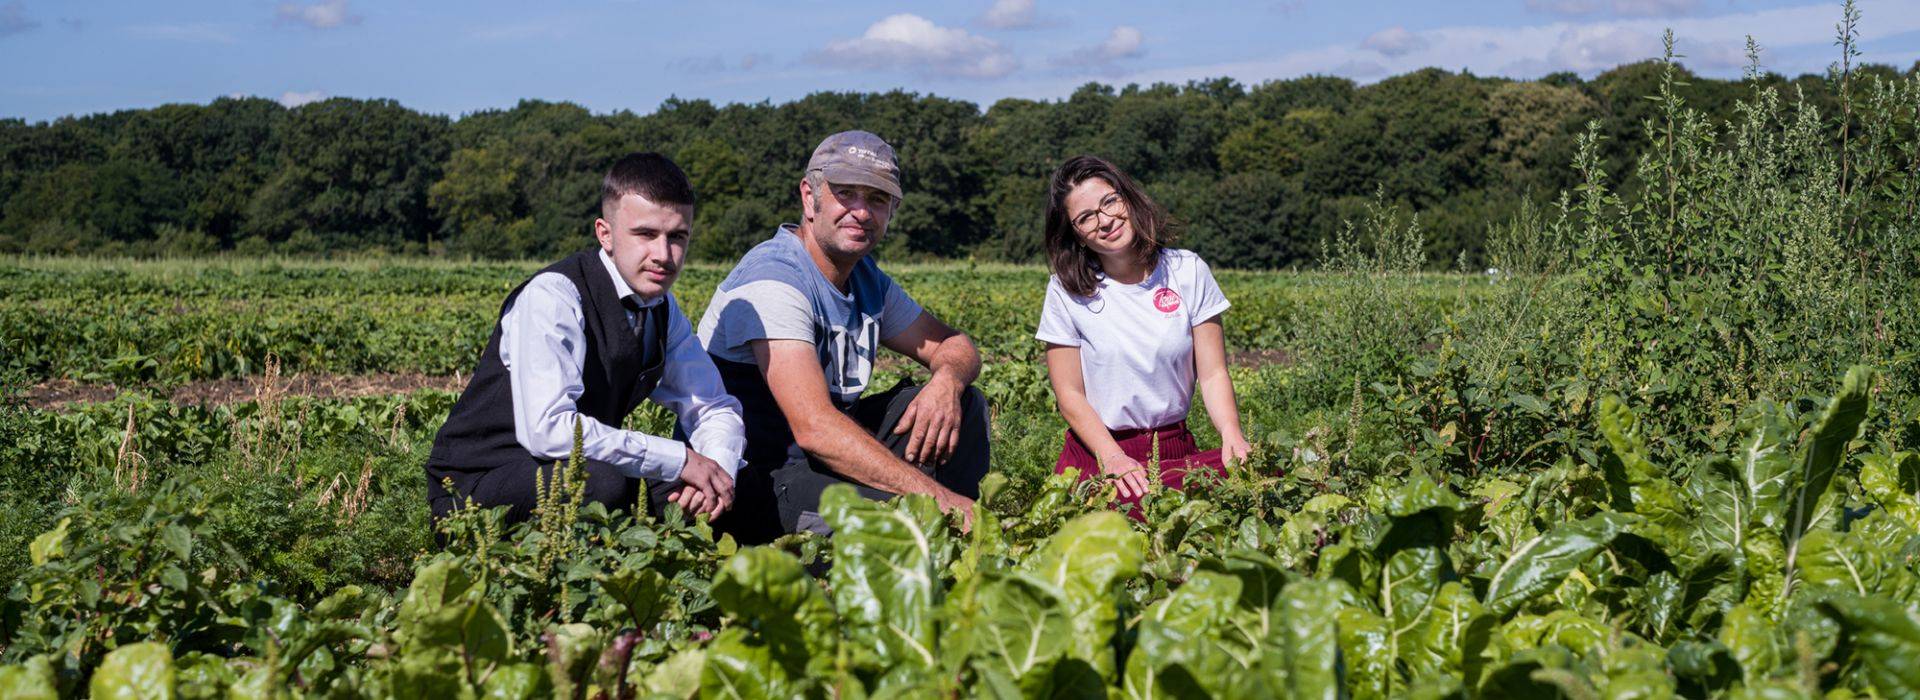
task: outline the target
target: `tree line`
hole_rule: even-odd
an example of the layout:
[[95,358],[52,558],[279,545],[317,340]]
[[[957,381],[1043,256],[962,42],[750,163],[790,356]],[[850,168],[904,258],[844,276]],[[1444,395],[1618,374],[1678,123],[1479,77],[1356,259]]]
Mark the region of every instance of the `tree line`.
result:
[[[231,98],[30,123],[0,119],[0,253],[158,256],[236,253],[293,255],[384,254],[549,259],[587,244],[601,173],[619,155],[636,149],[666,152],[688,171],[700,198],[692,257],[714,261],[737,256],[797,212],[796,185],[808,154],[823,135],[850,127],[875,131],[900,153],[907,192],[882,255],[903,259],[1040,260],[1046,176],[1065,157],[1083,152],[1107,156],[1140,180],[1181,224],[1182,244],[1227,267],[1274,268],[1311,264],[1328,238],[1377,196],[1419,215],[1429,260],[1481,263],[1487,227],[1578,184],[1568,163],[1588,122],[1600,123],[1603,159],[1629,195],[1638,190],[1630,167],[1649,145],[1643,125],[1656,116],[1657,61],[1618,67],[1588,80],[1563,72],[1524,82],[1427,68],[1363,86],[1342,77],[1311,76],[1246,86],[1229,78],[1122,88],[1090,82],[1062,100],[1002,99],[983,111],[971,102],[907,93],[816,93],[790,103],[725,104],[669,98],[652,113],[594,114],[575,104],[533,101],[453,118],[411,110],[392,100],[331,99],[292,108],[261,98]],[[1678,89],[1686,103],[1723,122],[1756,82],[1686,77]],[[1825,75],[1765,75],[1756,81],[1803,94],[1829,119],[1838,119],[1836,91]],[[1870,64],[1854,74],[1899,78],[1897,69]]]

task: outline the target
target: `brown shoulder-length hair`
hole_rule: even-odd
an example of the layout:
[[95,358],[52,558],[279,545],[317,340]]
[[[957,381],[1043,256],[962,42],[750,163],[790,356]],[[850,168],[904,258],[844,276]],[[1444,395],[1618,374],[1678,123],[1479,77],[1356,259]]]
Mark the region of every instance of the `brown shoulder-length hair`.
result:
[[1096,156],[1082,155],[1068,159],[1051,176],[1044,226],[1044,236],[1051,270],[1066,291],[1080,297],[1090,297],[1097,288],[1099,275],[1103,273],[1097,256],[1081,243],[1071,222],[1072,213],[1067,210],[1065,199],[1074,188],[1091,178],[1099,178],[1114,189],[1126,206],[1134,237],[1131,248],[1141,263],[1150,265],[1164,247],[1172,244],[1176,235],[1175,224],[1163,209],[1149,197],[1138,184],[1110,162]]

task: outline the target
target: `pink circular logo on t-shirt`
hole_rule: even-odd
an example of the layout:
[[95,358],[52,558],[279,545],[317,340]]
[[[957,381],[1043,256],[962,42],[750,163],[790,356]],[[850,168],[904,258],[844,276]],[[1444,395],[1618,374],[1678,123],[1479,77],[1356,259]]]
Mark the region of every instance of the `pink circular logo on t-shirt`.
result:
[[1179,294],[1170,288],[1161,288],[1155,292],[1153,299],[1154,307],[1164,313],[1171,313],[1180,309],[1181,298]]

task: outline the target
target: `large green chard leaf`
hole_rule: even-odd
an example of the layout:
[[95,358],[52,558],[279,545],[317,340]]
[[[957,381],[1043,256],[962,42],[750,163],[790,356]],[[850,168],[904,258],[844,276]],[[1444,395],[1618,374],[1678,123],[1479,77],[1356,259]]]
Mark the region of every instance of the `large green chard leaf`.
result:
[[[1396,660],[1423,656],[1419,630],[1428,624],[1434,612],[1430,604],[1441,585],[1456,578],[1445,548],[1452,538],[1454,521],[1462,507],[1462,501],[1449,490],[1422,475],[1415,475],[1389,494],[1383,505],[1389,519],[1374,555],[1386,561],[1379,574],[1379,585],[1374,602],[1389,625],[1386,654]],[[1416,674],[1432,665],[1419,665],[1415,667]]]
[[1342,608],[1337,613],[1337,631],[1341,653],[1346,665],[1346,687],[1352,697],[1362,699],[1391,697],[1402,687],[1395,669],[1396,660],[1393,654],[1391,623],[1383,617],[1364,608],[1355,606]]
[[481,685],[479,696],[488,700],[531,700],[554,697],[551,679],[545,668],[537,664],[520,662],[502,665],[489,674]]
[[1914,538],[1914,533],[1887,511],[1876,511],[1852,524],[1852,529],[1844,533],[1824,529],[1811,532],[1802,538],[1798,563],[1796,597],[1810,594],[1816,597],[1830,593],[1875,594],[1903,601],[1915,591],[1916,577],[1903,560],[1902,553]]
[[1861,456],[1860,484],[1863,490],[1883,508],[1906,524],[1909,529],[1920,531],[1920,489],[1920,453],[1897,452],[1890,454],[1870,454]]
[[1132,531],[1123,515],[1109,511],[1100,511],[1079,516],[1065,525],[1025,562],[1025,570],[1058,591],[1073,623],[1073,656],[1089,663],[1105,678],[1112,678],[1117,667],[1111,643],[1117,626],[1116,587],[1121,581],[1138,575],[1144,559],[1144,537]]
[[1746,605],[1740,605],[1731,610],[1724,616],[1717,640],[1727,648],[1747,684],[1753,684],[1772,673],[1780,663],[1782,656],[1779,639],[1774,624],[1759,611]]
[[1740,668],[1725,645],[1718,642],[1704,642],[1689,640],[1674,644],[1667,654],[1667,665],[1672,669],[1681,693],[1687,697],[1701,697],[1714,693],[1724,692],[1740,679]]
[[[817,670],[834,656],[838,633],[833,609],[815,582],[791,554],[773,548],[753,547],[741,550],[727,560],[714,579],[710,595],[720,607],[754,629],[770,658],[782,665],[787,676],[804,678],[811,667]],[[713,667],[717,657],[709,656],[709,667]]]
[[1840,390],[1828,403],[1815,423],[1807,440],[1802,446],[1788,497],[1785,540],[1788,544],[1788,569],[1793,569],[1797,540],[1820,518],[1819,507],[1850,443],[1858,437],[1870,408],[1871,371],[1865,367],[1855,367],[1847,373]]
[[155,642],[141,642],[120,647],[106,655],[90,680],[89,689],[91,697],[106,700],[171,700],[175,695],[175,667],[172,653],[166,644]]
[[1604,513],[1578,521],[1561,525],[1527,542],[1502,564],[1490,581],[1485,599],[1488,610],[1500,618],[1510,615],[1534,597],[1551,590],[1572,571],[1597,553],[1638,520],[1633,514]]
[[423,622],[446,608],[458,604],[474,587],[476,582],[456,561],[442,556],[418,571],[399,608],[399,615],[404,627],[413,623]]
[[1429,547],[1444,548],[1452,539],[1454,519],[1463,508],[1462,500],[1450,490],[1423,475],[1416,475],[1409,478],[1399,487],[1387,493],[1378,505],[1389,519],[1388,527],[1379,540],[1376,551],[1378,557],[1386,560],[1393,552],[1412,547]]
[[739,700],[781,700],[806,696],[805,677],[790,673],[788,665],[775,659],[777,655],[766,644],[751,642],[743,629],[735,628],[722,632],[708,648],[705,663],[701,671],[699,690],[700,697]]
[[1638,698],[1655,699],[1676,697],[1674,678],[1670,675],[1666,661],[1666,650],[1652,644],[1641,643],[1636,640],[1623,640],[1619,648],[1609,649],[1598,655],[1603,675],[1596,689],[1603,698]]
[[55,675],[47,658],[43,656],[34,656],[19,664],[0,667],[0,697],[22,700],[56,700],[58,696]]
[[1742,552],[1744,534],[1754,526],[1777,531],[1783,527],[1786,500],[1783,495],[1793,479],[1792,424],[1782,407],[1763,399],[1746,408],[1739,427],[1739,452],[1731,459],[1720,457],[1709,460],[1706,468],[1693,476],[1688,485],[1703,515],[1695,531],[1697,538],[1707,541],[1728,552]]
[[948,652],[963,651],[972,657],[977,668],[993,672],[1010,683],[1021,686],[1036,683],[1050,674],[1053,664],[1068,655],[1073,649],[1074,633],[1072,623],[1056,589],[1027,574],[1015,572],[983,573],[984,578],[967,604],[955,620],[953,632],[943,641]]
[[1510,551],[1538,533],[1532,525],[1533,515],[1525,505],[1523,488],[1517,484],[1501,479],[1492,479],[1477,484],[1470,494],[1484,502],[1482,520],[1485,529],[1496,537],[1500,544]]
[[1456,580],[1443,584],[1428,602],[1426,611],[1418,627],[1399,638],[1400,656],[1416,677],[1444,674],[1462,676],[1468,685],[1476,685],[1486,649],[1496,621],[1474,597],[1471,589]]
[[1582,653],[1603,650],[1614,632],[1607,625],[1592,618],[1570,610],[1556,610],[1544,615],[1519,615],[1495,629],[1496,641],[1510,651],[1522,651],[1551,646],[1561,647]]
[[1222,638],[1222,630],[1236,611],[1241,597],[1241,580],[1227,575],[1203,571],[1196,574],[1169,595],[1147,609],[1138,627],[1134,646],[1127,660],[1123,690],[1126,697],[1142,699],[1167,696],[1171,691],[1161,685],[1162,669],[1179,664],[1184,674],[1183,682],[1197,684],[1197,689],[1209,696],[1221,696],[1235,677],[1246,674],[1255,659],[1249,658],[1253,648],[1230,644]]
[[1911,608],[1876,596],[1835,595],[1834,596],[1820,605],[1821,610],[1839,622],[1852,643],[1853,653],[1864,662],[1865,677],[1885,697],[1920,698],[1920,660],[1920,617]]
[[1430,604],[1443,583],[1453,578],[1444,550],[1424,547],[1405,549],[1394,553],[1382,571],[1378,603],[1384,618],[1390,622],[1389,653],[1395,658],[1403,658],[1407,652],[1420,646],[1416,631],[1427,624],[1435,612]]
[[1796,576],[1800,584],[1795,593],[1803,594],[1837,592],[1864,595],[1877,588],[1880,563],[1876,554],[1865,550],[1857,542],[1845,534],[1827,530],[1816,530],[1805,535],[1800,541],[1799,566]]
[[1222,641],[1236,659],[1251,659],[1257,670],[1232,677],[1223,694],[1229,697],[1287,696],[1292,697],[1320,697],[1339,692],[1341,679],[1336,671],[1340,644],[1331,611],[1350,606],[1364,607],[1349,587],[1340,581],[1292,580],[1275,559],[1256,552],[1235,549],[1222,557],[1202,563],[1202,570],[1238,578],[1241,596],[1228,624],[1221,628]]
[[[1281,593],[1295,579],[1280,561],[1261,552],[1243,549],[1234,549],[1200,563],[1199,569],[1233,576],[1241,580],[1241,598],[1239,603],[1242,609],[1251,612],[1266,614],[1275,606]],[[1255,639],[1264,638],[1266,630],[1272,626],[1269,620],[1261,619]]]
[[[1277,696],[1293,698],[1336,698],[1341,690],[1341,645],[1335,617],[1328,612],[1356,604],[1351,590],[1338,581],[1302,581],[1290,585],[1283,590],[1276,606],[1279,623],[1262,659],[1263,676]],[[1231,694],[1245,697],[1244,692]]]
[[1616,398],[1602,399],[1597,416],[1603,439],[1599,452],[1600,465],[1607,480],[1614,507],[1619,510],[1636,513],[1646,518],[1654,527],[1641,533],[1663,546],[1684,540],[1692,519],[1685,506],[1685,501],[1668,472],[1654,464],[1649,457],[1635,417],[1630,410]]
[[879,669],[905,663],[931,668],[935,663],[936,628],[933,614],[942,593],[936,562],[936,550],[946,547],[946,528],[940,511],[928,497],[907,497],[893,505],[867,500],[849,486],[836,485],[821,495],[821,514],[833,531],[834,563],[829,575],[835,608],[840,616],[840,632],[858,656],[875,655]]

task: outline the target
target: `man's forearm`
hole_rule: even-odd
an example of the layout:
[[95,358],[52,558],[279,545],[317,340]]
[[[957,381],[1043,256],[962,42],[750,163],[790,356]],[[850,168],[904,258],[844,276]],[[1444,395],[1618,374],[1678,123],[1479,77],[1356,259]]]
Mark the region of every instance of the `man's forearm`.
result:
[[823,462],[836,473],[867,486],[896,494],[917,494],[934,495],[945,489],[939,483],[894,455],[850,418],[838,412],[831,412],[815,418],[796,435],[806,434],[812,436],[801,441],[801,447],[813,457]]
[[976,347],[965,334],[957,333],[942,341],[932,356],[929,365],[933,380],[953,382],[955,388],[962,388],[971,384],[980,374],[982,361]]

